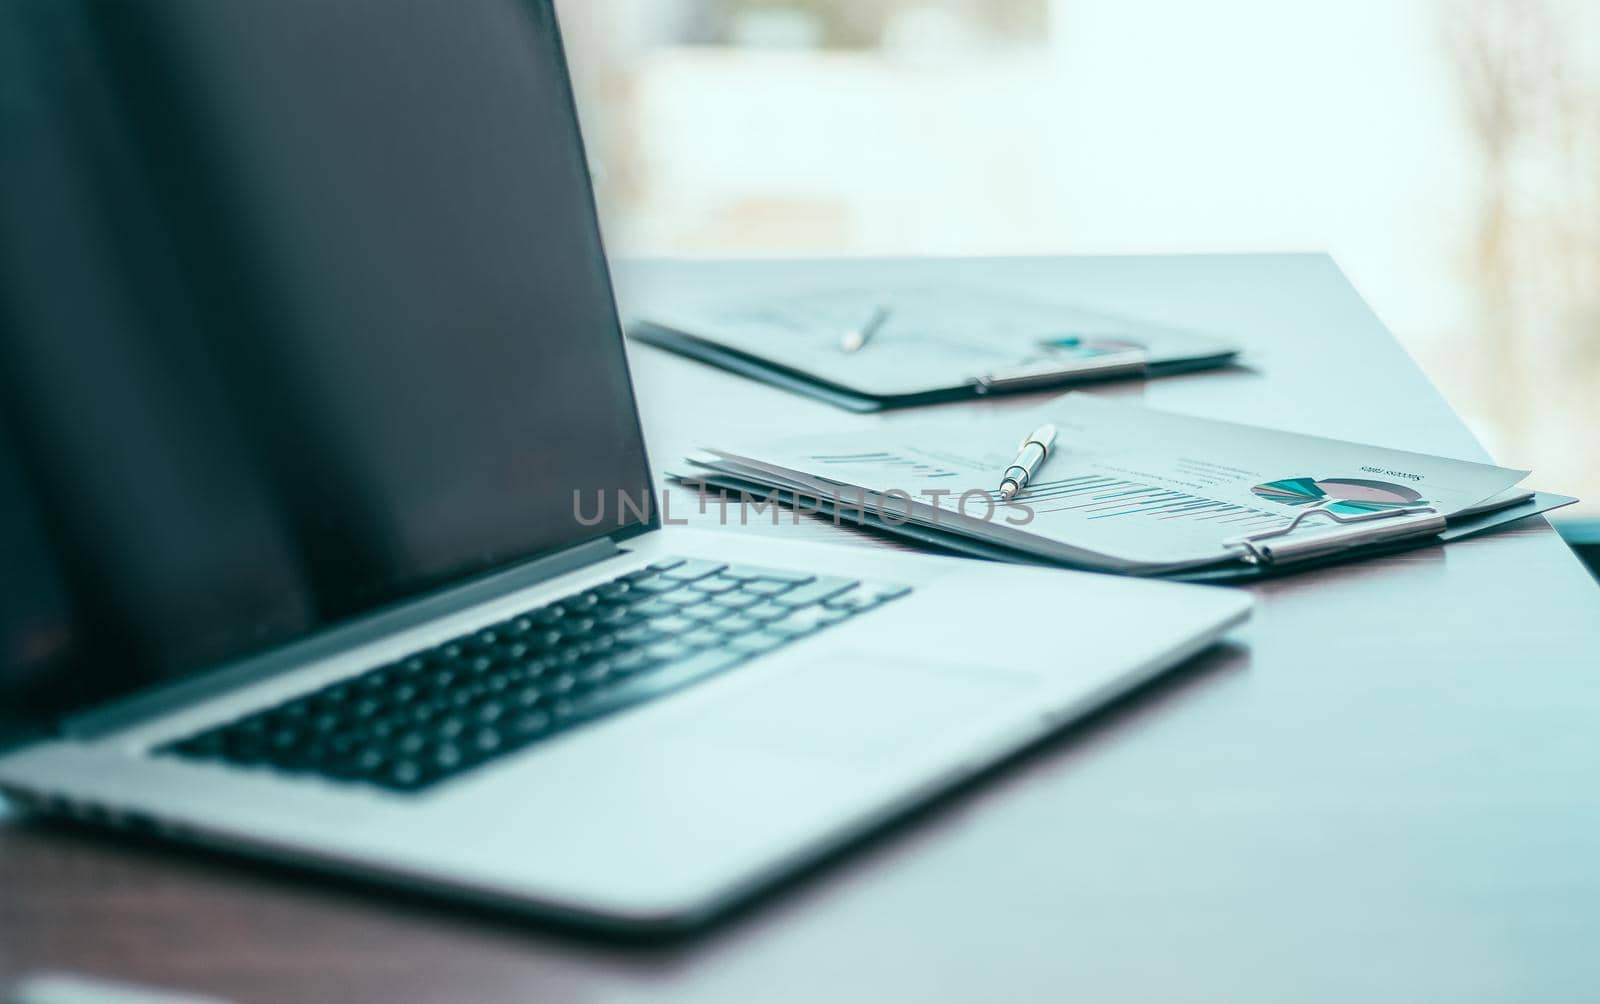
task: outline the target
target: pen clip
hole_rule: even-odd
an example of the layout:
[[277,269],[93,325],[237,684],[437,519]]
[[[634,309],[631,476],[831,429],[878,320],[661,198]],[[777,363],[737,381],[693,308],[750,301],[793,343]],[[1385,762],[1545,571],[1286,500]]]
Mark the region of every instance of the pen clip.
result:
[[[1250,564],[1264,564],[1313,558],[1369,543],[1439,532],[1446,528],[1446,520],[1433,505],[1390,509],[1345,516],[1326,508],[1314,508],[1299,513],[1287,526],[1224,540],[1222,546],[1243,548],[1241,559]],[[1371,528],[1361,528],[1349,534],[1320,534],[1307,539],[1271,544],[1265,542],[1288,536],[1310,518],[1321,515],[1340,526],[1427,515],[1426,519],[1405,519]]]

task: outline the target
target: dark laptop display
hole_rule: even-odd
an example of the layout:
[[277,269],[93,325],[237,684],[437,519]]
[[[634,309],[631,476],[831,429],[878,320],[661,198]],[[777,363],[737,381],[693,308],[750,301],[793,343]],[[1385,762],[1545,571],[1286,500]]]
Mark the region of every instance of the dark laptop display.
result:
[[643,493],[650,484],[569,93],[548,3],[507,0],[170,0],[112,3],[43,0],[0,4],[0,700],[14,720],[85,705],[294,640],[340,621],[618,529],[614,519],[584,527],[574,518],[574,490]]

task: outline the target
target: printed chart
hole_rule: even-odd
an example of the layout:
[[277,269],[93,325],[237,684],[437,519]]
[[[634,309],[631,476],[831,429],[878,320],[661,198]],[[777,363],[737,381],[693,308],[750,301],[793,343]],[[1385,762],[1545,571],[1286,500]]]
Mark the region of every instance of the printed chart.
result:
[[1415,489],[1402,485],[1367,479],[1294,477],[1257,485],[1251,489],[1257,497],[1280,504],[1297,507],[1319,507],[1343,515],[1356,515],[1428,504]]

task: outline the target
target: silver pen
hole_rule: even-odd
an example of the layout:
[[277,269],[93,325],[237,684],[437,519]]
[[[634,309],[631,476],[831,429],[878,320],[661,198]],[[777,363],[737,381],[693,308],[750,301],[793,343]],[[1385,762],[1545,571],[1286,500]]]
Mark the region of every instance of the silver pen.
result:
[[853,353],[860,350],[881,327],[888,318],[890,311],[886,306],[878,306],[865,322],[857,328],[846,331],[840,337],[839,348],[846,353]]
[[1025,439],[1016,457],[1003,473],[998,495],[1002,501],[1008,501],[1026,487],[1047,456],[1056,438],[1057,430],[1053,424],[1047,424],[1038,428]]

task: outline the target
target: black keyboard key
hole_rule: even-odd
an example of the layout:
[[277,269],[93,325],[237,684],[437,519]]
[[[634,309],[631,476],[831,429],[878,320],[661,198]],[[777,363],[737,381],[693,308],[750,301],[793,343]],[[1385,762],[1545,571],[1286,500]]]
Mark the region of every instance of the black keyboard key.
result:
[[675,604],[669,603],[655,596],[651,596],[646,601],[632,605],[628,610],[635,616],[653,617],[673,613],[677,608]]
[[734,614],[714,623],[714,628],[725,636],[735,636],[759,629],[764,622],[738,614]]
[[504,734],[513,740],[526,740],[539,736],[548,731],[553,721],[548,711],[536,710],[519,714],[510,720]]
[[583,613],[574,613],[563,620],[560,628],[560,632],[564,639],[570,640],[579,638],[590,633],[596,626],[595,619]]
[[735,610],[741,610],[757,604],[763,601],[762,597],[741,591],[712,597],[711,602]]
[[615,674],[626,674],[641,671],[656,664],[657,660],[642,648],[629,651],[623,652],[611,658],[609,662]]
[[815,607],[795,611],[788,617],[765,624],[765,630],[785,638],[797,638],[812,633],[824,625],[823,612]]
[[475,754],[480,756],[493,754],[505,743],[501,733],[497,728],[485,727],[476,731],[472,738],[472,748]]
[[491,699],[478,706],[476,710],[475,717],[479,723],[487,725],[499,720],[506,713],[506,704],[498,700]]
[[342,704],[348,700],[352,691],[351,685],[347,683],[340,683],[331,686],[314,696],[314,700],[336,705]]
[[433,729],[435,737],[439,739],[453,739],[459,736],[466,729],[466,722],[463,716],[457,715],[450,715],[434,724]]
[[679,616],[693,620],[697,622],[716,619],[731,612],[708,601],[696,605],[679,607],[676,612]]
[[647,623],[649,628],[666,635],[680,634],[691,630],[698,626],[695,620],[680,616],[675,613],[666,616],[651,618]]
[[403,757],[414,756],[422,751],[428,744],[428,736],[422,731],[413,730],[398,737],[393,744],[394,752]]
[[683,587],[684,583],[666,578],[661,575],[654,575],[631,583],[636,593],[648,595],[653,595],[675,591]]
[[422,784],[426,778],[420,766],[415,760],[403,759],[394,763],[383,776],[384,783],[402,790],[411,790]]
[[580,685],[586,688],[597,686],[603,683],[615,675],[611,660],[603,659],[587,666],[579,672],[578,676]]
[[537,704],[544,692],[542,684],[530,681],[508,693],[507,699],[524,709],[531,708]]
[[695,645],[679,640],[671,640],[658,643],[649,647],[646,651],[648,655],[657,660],[668,661],[682,658],[695,650]]
[[713,623],[736,615],[734,611],[724,606],[708,602],[691,607],[678,608],[679,614],[692,619],[701,624]]
[[574,614],[587,614],[600,604],[599,598],[595,592],[589,591],[575,596],[562,601],[562,606],[566,615],[570,617]]
[[532,650],[528,645],[520,642],[513,642],[500,649],[495,655],[497,665],[503,666],[520,664],[528,658]]
[[414,683],[406,682],[397,686],[391,694],[391,700],[394,704],[401,705],[410,703],[421,693],[421,689]]
[[855,612],[847,609],[830,608],[825,606],[817,612],[822,626],[827,626],[849,618]]
[[622,630],[615,635],[617,641],[626,644],[640,646],[650,644],[662,640],[667,636],[652,627],[646,622]]
[[811,581],[815,577],[808,573],[757,567],[753,566],[731,565],[724,569],[721,574],[728,577],[743,580],[767,580],[797,584]]
[[356,754],[349,762],[351,772],[363,776],[371,776],[376,774],[388,765],[388,756],[385,750],[377,746],[369,746]]
[[473,645],[480,649],[492,649],[502,641],[502,636],[492,628],[486,628],[475,634],[472,639]]
[[549,650],[560,645],[564,637],[562,631],[552,628],[539,628],[524,636],[524,643],[533,651]]
[[693,606],[709,600],[705,594],[694,591],[692,588],[683,588],[659,595],[657,599],[676,607]]
[[826,602],[827,608],[850,613],[855,613],[864,611],[878,605],[879,601],[874,595],[853,590],[831,599]]
[[697,559],[688,559],[671,568],[665,570],[661,573],[664,578],[677,581],[681,583],[699,579],[719,571],[726,566],[719,563]]
[[811,582],[801,585],[774,597],[772,602],[793,607],[806,606],[823,601],[858,584],[854,580],[832,577],[821,577]]
[[594,616],[597,623],[609,629],[614,629],[634,623],[638,620],[640,614],[637,608],[619,606],[599,609]]
[[719,576],[712,576],[691,583],[688,588],[702,594],[713,595],[725,593],[739,588],[743,585],[740,581]]
[[570,648],[560,651],[551,657],[550,667],[558,675],[577,666],[585,660],[583,654],[579,649]]

